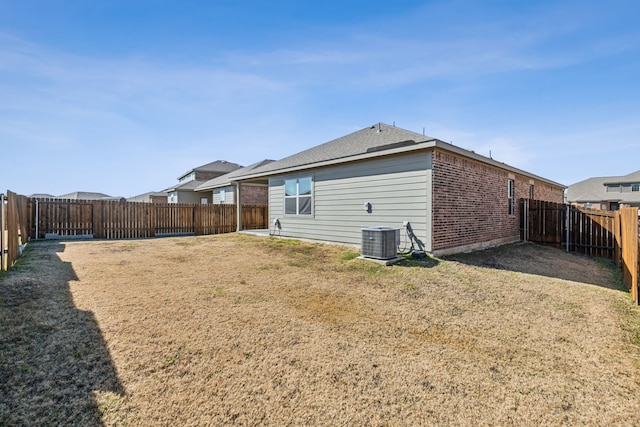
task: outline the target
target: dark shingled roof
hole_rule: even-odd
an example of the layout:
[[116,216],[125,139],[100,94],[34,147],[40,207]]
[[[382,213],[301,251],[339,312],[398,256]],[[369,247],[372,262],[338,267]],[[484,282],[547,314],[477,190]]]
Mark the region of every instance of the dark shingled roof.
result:
[[567,202],[583,202],[620,201],[630,203],[636,203],[640,202],[640,192],[607,192],[606,184],[631,184],[640,183],[640,170],[623,176],[593,177],[570,185],[567,190]]
[[217,172],[228,173],[238,169],[242,167],[241,165],[223,160],[219,160],[200,166],[194,168],[184,173],[177,178],[180,179],[184,177],[192,172],[196,171],[209,172]]
[[58,196],[56,198],[65,199],[90,200],[112,199],[113,197],[103,193],[95,192],[87,192],[78,191]]
[[376,151],[382,151],[407,145],[411,145],[434,140],[434,138],[385,124],[379,123],[323,144],[319,145],[256,169],[249,173],[260,173],[280,170],[327,161],[349,157]]
[[162,192],[167,193],[175,191],[191,191],[195,190],[196,187],[204,183],[206,181],[200,180],[193,180],[182,183],[179,183],[173,186],[166,189],[162,190]]

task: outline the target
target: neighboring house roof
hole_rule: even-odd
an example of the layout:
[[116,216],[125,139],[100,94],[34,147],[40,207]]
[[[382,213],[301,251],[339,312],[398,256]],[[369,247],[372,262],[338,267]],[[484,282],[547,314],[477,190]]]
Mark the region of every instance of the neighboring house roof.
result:
[[114,197],[103,193],[91,192],[87,192],[78,191],[58,196],[56,198],[66,199],[89,200],[115,199],[121,199],[118,197]]
[[173,192],[176,191],[195,191],[196,187],[200,186],[199,185],[204,183],[206,181],[200,180],[191,180],[193,181],[188,181],[184,183],[180,183],[172,187],[162,190],[162,192],[167,193]]
[[478,154],[428,136],[406,130],[382,123],[378,123],[350,134],[317,146],[272,163],[236,177],[237,181],[264,177],[276,174],[285,173],[348,162],[373,158],[394,154],[405,153],[432,148],[438,148],[458,154],[491,165],[545,182],[555,186],[566,187],[561,184],[538,176]]
[[262,167],[274,162],[274,160],[266,159],[248,166],[241,168],[229,173],[207,181],[201,184],[195,188],[196,191],[200,191],[211,190],[215,188],[227,187],[231,185],[234,178],[249,173],[255,169]]
[[42,193],[35,193],[28,196],[31,198],[55,198],[56,196],[50,194]]
[[640,169],[627,175],[619,177],[610,177],[608,181],[604,182],[604,185],[611,184],[631,184],[640,183]]
[[607,185],[640,183],[640,170],[623,176],[593,177],[576,183],[569,186],[567,190],[567,201],[579,203],[594,202],[618,202],[622,201],[633,202],[640,202],[640,192],[607,192]]
[[129,201],[133,201],[148,200],[152,197],[167,197],[167,193],[165,192],[149,192],[134,196],[133,196],[127,199]]
[[194,168],[184,173],[178,177],[178,181],[193,172],[215,172],[228,173],[233,171],[242,167],[242,166],[235,163],[229,162],[225,160],[219,160],[200,166]]

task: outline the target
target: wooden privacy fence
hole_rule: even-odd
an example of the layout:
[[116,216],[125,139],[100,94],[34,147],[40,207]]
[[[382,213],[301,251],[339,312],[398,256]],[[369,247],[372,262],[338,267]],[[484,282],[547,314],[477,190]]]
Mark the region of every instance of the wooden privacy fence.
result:
[[[186,234],[201,235],[226,233],[237,231],[237,209],[235,205],[189,204],[167,204],[124,202],[119,201],[31,198],[8,191],[6,195],[0,195],[0,270],[5,271],[13,265],[29,239],[87,237],[110,239],[141,238]],[[242,205],[242,229],[264,229],[268,228],[268,205]]]
[[28,213],[28,197],[18,195],[8,190],[6,195],[0,194],[0,271],[5,271],[12,266],[20,255],[24,246],[28,239],[29,229],[30,223]]
[[[111,239],[130,238],[142,238],[186,234],[202,235],[226,233],[236,231],[237,227],[237,209],[235,205],[191,204],[166,204],[108,201],[48,199],[34,199],[29,202],[30,216],[33,220],[30,237],[35,238],[58,237],[90,237]],[[268,216],[267,205],[242,205],[242,229],[268,229]]]
[[640,304],[638,288],[640,272],[639,245],[640,222],[638,216],[638,208],[622,208],[618,211],[603,211],[584,209],[574,206],[543,201],[521,199],[521,238],[526,241],[548,245],[588,255],[608,258],[614,261],[622,271],[625,284],[631,292],[635,302]]

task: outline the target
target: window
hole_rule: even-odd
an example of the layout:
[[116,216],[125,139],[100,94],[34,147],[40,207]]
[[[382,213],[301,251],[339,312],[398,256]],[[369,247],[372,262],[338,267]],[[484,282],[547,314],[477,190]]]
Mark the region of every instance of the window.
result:
[[219,192],[219,200],[220,204],[224,204],[225,202],[226,196],[225,189],[221,189]]
[[179,183],[181,183],[191,181],[195,179],[195,172],[192,172],[179,179]]
[[514,180],[510,179],[508,181],[508,214],[510,215],[514,215],[515,213],[515,208],[514,204],[515,200],[514,195]]
[[534,199],[534,185],[532,184],[530,184],[529,189],[529,199]]
[[632,192],[639,192],[640,190],[640,184],[632,184],[631,189]]
[[312,177],[302,177],[304,178],[291,179],[285,180],[285,214],[292,215],[311,215],[312,211]]

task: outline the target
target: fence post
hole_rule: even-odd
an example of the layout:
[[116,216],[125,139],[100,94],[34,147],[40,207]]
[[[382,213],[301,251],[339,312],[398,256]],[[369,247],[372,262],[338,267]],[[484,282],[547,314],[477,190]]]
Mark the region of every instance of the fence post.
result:
[[566,206],[566,253],[570,252],[570,223],[571,225],[570,216],[570,206],[568,203]]
[[5,210],[5,194],[0,193],[0,271],[7,271],[5,260],[6,262],[5,241],[5,228],[6,230],[5,221],[6,217]]

